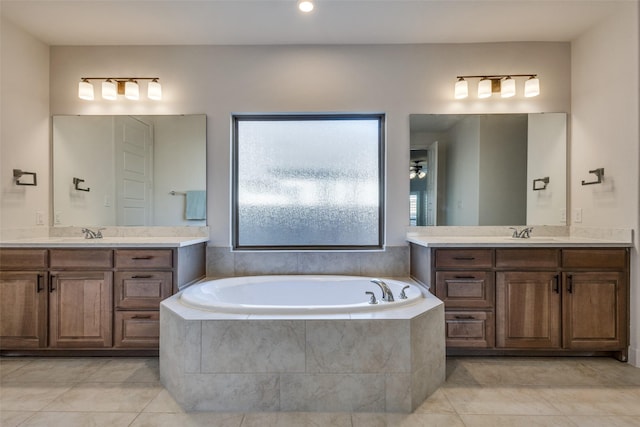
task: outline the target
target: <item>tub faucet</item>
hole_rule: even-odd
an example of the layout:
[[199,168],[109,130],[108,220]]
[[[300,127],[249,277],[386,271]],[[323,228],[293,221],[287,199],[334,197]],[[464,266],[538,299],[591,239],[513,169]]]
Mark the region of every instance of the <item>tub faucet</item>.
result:
[[390,289],[386,283],[380,279],[372,279],[371,282],[376,284],[381,288],[382,294],[382,300],[388,302],[394,302],[394,297],[391,290]]
[[85,239],[98,239],[103,238],[101,231],[105,229],[104,228],[100,228],[96,231],[86,228],[82,228],[81,232],[85,234]]

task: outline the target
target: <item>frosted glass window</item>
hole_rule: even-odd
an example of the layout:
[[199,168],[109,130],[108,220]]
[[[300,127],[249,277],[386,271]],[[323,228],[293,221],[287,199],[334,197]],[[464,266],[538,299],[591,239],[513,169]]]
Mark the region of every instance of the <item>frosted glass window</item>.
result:
[[384,115],[246,115],[234,116],[233,179],[233,247],[239,249],[354,249],[379,248],[383,247],[384,177],[383,157],[384,152],[383,139]]

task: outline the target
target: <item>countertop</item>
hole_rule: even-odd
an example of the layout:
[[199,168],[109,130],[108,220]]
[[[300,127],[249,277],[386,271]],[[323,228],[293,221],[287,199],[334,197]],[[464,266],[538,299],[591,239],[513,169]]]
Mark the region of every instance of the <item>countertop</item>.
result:
[[106,237],[98,239],[86,239],[82,237],[44,237],[9,240],[0,241],[0,248],[31,248],[35,247],[52,248],[83,248],[87,247],[122,248],[143,248],[148,247],[159,248],[179,248],[209,241],[208,237],[198,237],[190,236],[188,237]]
[[507,236],[435,236],[415,235],[407,234],[407,241],[416,244],[426,247],[586,247],[633,247],[632,241],[623,241],[582,237],[562,236],[558,237],[550,236],[544,236],[525,238],[514,238]]

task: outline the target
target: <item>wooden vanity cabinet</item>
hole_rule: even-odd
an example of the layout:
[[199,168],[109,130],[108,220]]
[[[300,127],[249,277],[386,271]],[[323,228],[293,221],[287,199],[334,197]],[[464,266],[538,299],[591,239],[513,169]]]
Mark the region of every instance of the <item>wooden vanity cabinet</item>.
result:
[[625,249],[596,249],[590,250],[568,249],[563,251],[563,319],[563,343],[565,348],[580,350],[583,349],[622,350],[625,360],[628,344],[629,306],[629,263],[628,254]]
[[437,249],[434,257],[435,275],[435,295],[445,303],[445,325],[446,343],[448,347],[490,348],[494,346],[495,339],[493,310],[494,306],[494,275],[491,269],[493,262],[493,255],[491,250],[487,249]]
[[0,350],[2,354],[37,355],[56,353],[74,355],[130,355],[153,355],[159,352],[159,303],[178,290],[178,285],[189,285],[205,276],[205,243],[176,248],[140,248],[132,249],[83,247],[79,248],[0,248]]
[[18,249],[10,251],[0,250],[0,321],[0,348],[24,348],[33,349],[44,348],[47,344],[47,301],[48,293],[46,287],[48,280],[48,251],[41,249]]
[[561,326],[561,302],[559,274],[555,272],[496,272],[496,346],[503,348],[560,348],[562,343]]
[[161,301],[173,294],[173,274],[174,258],[172,249],[115,249],[116,266],[115,281],[115,315],[114,346],[120,348],[159,348],[159,306]]
[[[629,314],[629,254],[627,248],[430,248],[425,258],[425,248],[411,243],[411,262],[431,262],[431,291],[445,303],[445,319],[446,341],[449,354],[533,354],[592,354],[609,353],[623,361],[627,359]],[[411,265],[411,272],[421,272],[424,278],[424,268]]]
[[99,348],[108,348],[112,346],[113,330],[112,326],[113,316],[112,302],[113,284],[113,255],[111,249],[50,249],[50,271],[48,287],[49,299],[49,346],[53,348],[71,348],[76,349]]

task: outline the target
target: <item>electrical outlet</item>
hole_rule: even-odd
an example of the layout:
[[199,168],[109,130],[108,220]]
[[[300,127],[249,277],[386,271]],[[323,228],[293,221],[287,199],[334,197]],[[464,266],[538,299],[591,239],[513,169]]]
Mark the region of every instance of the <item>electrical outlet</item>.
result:
[[573,222],[576,223],[582,223],[582,208],[576,208],[575,210],[574,208]]
[[566,209],[560,209],[560,221],[562,224],[566,224],[567,219],[566,214]]
[[61,216],[62,216],[61,212],[56,212],[54,216],[54,223],[56,224],[60,224],[62,223]]
[[105,195],[104,198],[104,207],[110,207],[111,205],[111,199],[109,195]]
[[41,211],[36,211],[36,225],[44,225],[44,213]]

